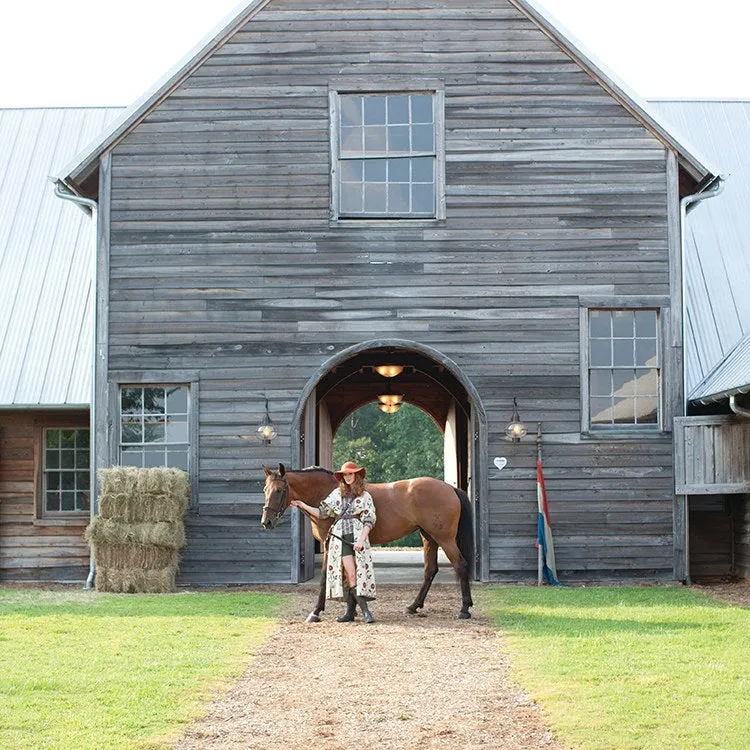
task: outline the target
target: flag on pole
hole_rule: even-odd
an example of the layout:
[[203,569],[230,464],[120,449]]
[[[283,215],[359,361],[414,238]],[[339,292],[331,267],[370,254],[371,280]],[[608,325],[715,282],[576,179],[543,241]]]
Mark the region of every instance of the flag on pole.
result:
[[557,576],[554,550],[548,505],[543,473],[541,457],[537,459],[537,488],[538,510],[538,526],[537,545],[539,553],[540,583],[542,575],[550,585],[561,585]]

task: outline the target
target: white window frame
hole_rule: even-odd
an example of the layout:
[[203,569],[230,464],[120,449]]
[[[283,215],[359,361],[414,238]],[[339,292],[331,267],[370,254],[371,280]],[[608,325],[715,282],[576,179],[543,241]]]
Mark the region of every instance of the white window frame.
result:
[[[661,298],[648,299],[614,298],[581,303],[580,312],[580,348],[581,370],[580,382],[581,404],[581,431],[584,436],[600,439],[610,439],[661,436],[665,433],[666,375],[665,370],[667,363],[665,333],[667,326],[668,309],[661,303]],[[657,420],[655,424],[620,424],[608,427],[591,424],[589,378],[590,374],[589,341],[589,313],[597,310],[620,311],[654,311],[656,315],[657,349],[658,360],[657,393]]]
[[[75,508],[71,510],[49,510],[47,506],[48,476],[53,472],[67,473],[71,472],[75,474],[80,473],[87,475],[87,484],[90,484],[91,472],[90,464],[91,460],[90,435],[89,427],[81,425],[46,425],[41,428],[40,443],[40,450],[39,473],[41,479],[40,486],[39,517],[48,519],[53,518],[65,518],[86,517],[90,516],[91,490],[90,486],[79,490],[88,492],[89,500],[89,508]],[[85,449],[88,457],[87,466],[67,468],[59,467],[49,467],[47,461],[47,433],[53,430],[60,432],[70,431],[75,432],[86,432],[89,436],[89,446]],[[79,491],[76,479],[74,491]],[[62,507],[62,497],[60,503]]]
[[[388,84],[378,85],[370,81],[344,80],[331,82],[329,89],[329,106],[331,177],[330,204],[330,214],[332,222],[350,222],[360,224],[364,222],[371,222],[379,225],[390,222],[399,224],[408,223],[434,223],[445,219],[445,134],[444,89],[443,82],[436,80],[423,80],[417,83],[411,79],[389,79]],[[395,216],[385,214],[381,216],[367,215],[351,215],[341,216],[339,209],[340,204],[339,153],[340,96],[349,94],[386,96],[399,94],[408,95],[422,94],[433,96],[433,102],[435,137],[435,212],[433,216]]]

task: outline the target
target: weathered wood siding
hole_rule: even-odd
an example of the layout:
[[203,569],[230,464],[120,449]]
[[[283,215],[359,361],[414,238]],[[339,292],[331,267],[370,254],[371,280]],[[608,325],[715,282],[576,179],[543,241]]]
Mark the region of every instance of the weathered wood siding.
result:
[[89,548],[83,539],[83,533],[89,521],[88,515],[49,519],[41,518],[37,508],[38,494],[38,471],[41,455],[40,435],[42,427],[61,427],[88,426],[88,413],[0,412],[0,581],[39,581],[54,582],[85,581],[88,574],[89,560]]
[[[112,152],[109,365],[113,381],[118,370],[197,369],[200,373],[200,516],[189,523],[190,539],[182,570],[184,582],[289,580],[289,525],[261,533],[261,463],[289,462],[290,415],[309,376],[330,356],[353,344],[389,336],[433,346],[457,363],[480,394],[489,416],[488,456],[509,454],[503,435],[514,395],[527,422],[543,421],[545,436],[581,434],[579,308],[582,297],[670,294],[667,155],[661,143],[512,4],[495,0],[421,0],[407,4],[366,0],[276,0],[264,9],[146,117]],[[349,78],[374,82],[440,78],[445,90],[446,218],[442,223],[329,223],[329,84]],[[672,444],[666,436],[627,442],[592,440],[545,448],[545,465],[560,572],[563,577],[672,577]],[[513,447],[514,471],[490,475],[489,575],[497,580],[536,576],[534,442]],[[252,428],[262,416],[264,395],[282,434],[270,447],[250,446],[234,437]]]

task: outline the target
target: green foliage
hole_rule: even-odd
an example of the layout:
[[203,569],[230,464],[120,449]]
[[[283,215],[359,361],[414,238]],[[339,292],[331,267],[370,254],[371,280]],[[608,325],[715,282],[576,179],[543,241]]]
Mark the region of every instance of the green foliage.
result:
[[658,587],[534,588],[533,587],[481,587],[474,596],[504,634],[503,643],[512,656],[514,676],[542,707],[546,719],[562,744],[586,750],[738,748],[750,747],[750,610],[728,606],[686,588]]
[[[443,435],[433,420],[423,410],[406,403],[394,414],[383,414],[375,403],[370,403],[353,412],[339,428],[333,442],[333,468],[337,470],[346,460],[353,460],[367,468],[367,480],[374,483],[388,482],[421,476],[443,479]],[[421,539],[417,531],[404,538],[383,546],[412,546],[421,547]]]
[[199,712],[201,703],[226,681],[243,673],[252,652],[270,633],[284,598],[276,595],[248,593],[226,594],[185,593],[166,595],[118,595],[79,591],[0,590],[0,748],[87,750],[91,748],[131,748],[156,745],[154,738],[175,735]]

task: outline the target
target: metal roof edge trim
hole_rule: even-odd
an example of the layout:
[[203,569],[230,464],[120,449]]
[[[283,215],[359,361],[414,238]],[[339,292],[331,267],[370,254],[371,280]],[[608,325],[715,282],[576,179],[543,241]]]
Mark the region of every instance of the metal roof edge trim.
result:
[[544,31],[597,79],[603,87],[635,116],[667,146],[677,152],[683,165],[699,184],[709,177],[717,177],[722,173],[706,159],[698,154],[692,146],[688,148],[681,136],[679,140],[671,131],[673,127],[651,110],[647,102],[621,81],[619,77],[611,71],[602,63],[546,9],[537,4],[536,0],[507,0],[543,28]]
[[715,375],[720,370],[724,367],[727,362],[735,353],[738,349],[746,344],[750,343],[750,333],[742,337],[732,348],[727,355],[720,360],[692,391],[687,400],[698,403],[706,404],[722,400],[728,398],[733,395],[750,393],[750,380],[747,384],[740,385],[715,393],[701,394],[701,390]]
[[243,2],[233,11],[149,89],[131,105],[125,108],[124,113],[111,124],[105,136],[99,137],[82,150],[65,168],[51,178],[55,182],[61,183],[78,194],[77,185],[80,179],[89,175],[93,169],[92,162],[97,161],[108,150],[115,146],[117,142],[149,112],[153,106],[171,93],[200,64],[229,38],[250,18],[272,0],[253,0],[249,3]]
[[54,403],[50,404],[44,403],[23,403],[15,404],[11,403],[9,404],[0,404],[0,413],[5,413],[13,411],[21,411],[25,412],[32,411],[46,411],[44,412],[59,411],[90,410],[91,406],[90,403]]

